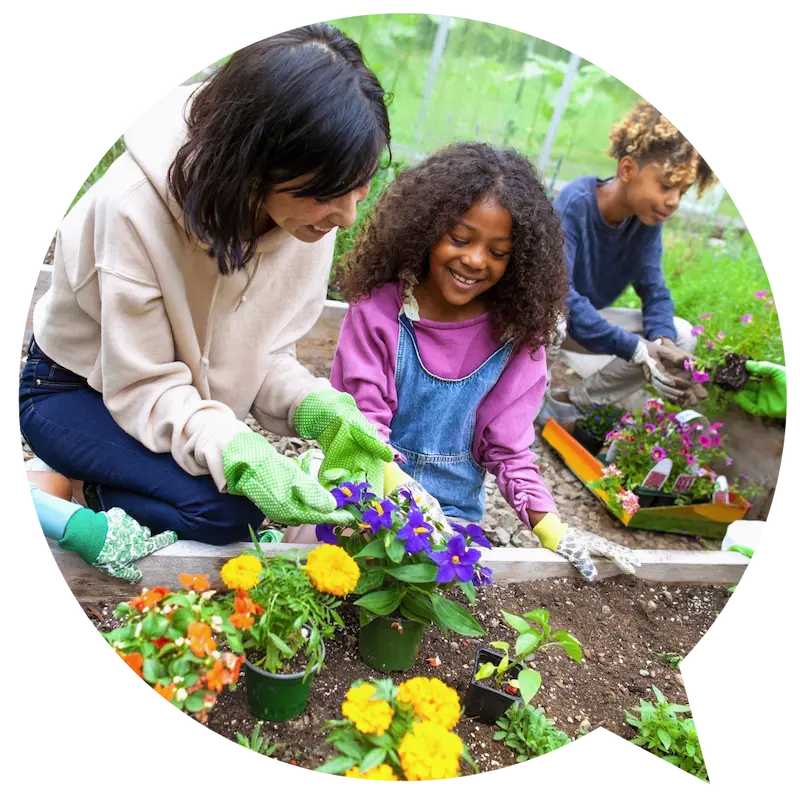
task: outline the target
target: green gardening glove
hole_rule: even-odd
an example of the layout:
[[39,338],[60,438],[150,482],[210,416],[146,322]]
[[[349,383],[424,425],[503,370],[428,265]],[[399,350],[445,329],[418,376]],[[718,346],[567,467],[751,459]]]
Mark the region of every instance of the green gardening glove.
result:
[[745,412],[757,416],[785,419],[787,406],[786,371],[784,366],[767,362],[758,362],[749,360],[745,362],[745,367],[751,376],[745,385],[734,397],[735,401]]
[[235,434],[222,453],[223,468],[229,494],[246,496],[273,522],[286,525],[317,524],[347,524],[353,521],[352,515],[344,509],[338,509],[334,496],[313,478],[303,472],[296,461],[278,453],[265,437],[252,431]]
[[177,541],[177,534],[169,530],[152,537],[149,529],[139,523],[119,508],[113,508],[106,512],[95,513],[89,509],[80,509],[69,519],[63,536],[58,543],[62,549],[75,552],[86,562],[106,575],[135,583],[142,581],[142,574],[134,562]]
[[294,416],[294,425],[299,434],[305,439],[316,439],[325,455],[320,471],[321,476],[332,470],[342,470],[349,481],[356,482],[366,480],[378,496],[383,496],[383,463],[393,461],[394,454],[391,447],[379,439],[375,426],[370,423],[358,409],[352,396],[334,389],[328,389],[308,396],[298,406]]

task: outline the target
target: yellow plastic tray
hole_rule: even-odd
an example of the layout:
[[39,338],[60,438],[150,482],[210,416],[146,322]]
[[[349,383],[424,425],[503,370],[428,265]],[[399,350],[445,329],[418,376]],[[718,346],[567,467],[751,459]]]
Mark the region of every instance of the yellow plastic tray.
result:
[[603,464],[593,456],[552,418],[545,424],[542,433],[544,440],[557,451],[566,465],[603,504],[613,514],[627,527],[662,532],[704,536],[710,538],[723,538],[730,523],[744,518],[750,507],[749,502],[731,491],[729,504],[691,504],[675,506],[642,508],[633,515],[623,512],[617,513],[608,504],[608,496],[606,492],[588,487],[589,482],[601,477]]

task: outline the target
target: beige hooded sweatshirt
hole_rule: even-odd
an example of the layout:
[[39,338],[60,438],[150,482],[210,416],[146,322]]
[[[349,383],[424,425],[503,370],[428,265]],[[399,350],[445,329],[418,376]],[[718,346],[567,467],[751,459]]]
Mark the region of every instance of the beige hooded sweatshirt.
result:
[[58,229],[51,287],[34,309],[33,331],[38,344],[51,359],[87,379],[90,386],[102,394],[106,406],[120,427],[155,453],[169,452],[183,469],[193,475],[210,474],[221,491],[226,487],[221,455],[235,433],[249,430],[244,421],[249,411],[265,429],[284,435],[294,433],[293,416],[298,405],[308,394],[331,386],[326,379],[316,378],[295,359],[295,342],[309,331],[323,310],[334,246],[335,230],[313,245],[301,242],[279,227],[259,239],[256,253],[245,269],[224,278],[206,249],[184,231],[178,205],[167,191],[167,171],[186,133],[182,109],[195,87],[180,87],[151,109],[125,135],[126,151],[72,209]]

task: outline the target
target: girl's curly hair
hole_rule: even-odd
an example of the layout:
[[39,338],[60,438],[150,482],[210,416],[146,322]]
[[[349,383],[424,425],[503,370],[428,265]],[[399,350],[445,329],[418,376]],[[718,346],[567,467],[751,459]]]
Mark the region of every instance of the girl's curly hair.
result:
[[561,224],[530,161],[515,150],[499,150],[485,143],[458,143],[436,152],[417,166],[403,170],[378,199],[370,223],[361,230],[350,253],[346,256],[343,297],[353,303],[386,283],[398,281],[408,286],[421,282],[428,275],[430,250],[479,199],[495,199],[511,213],[512,221],[513,250],[503,278],[484,295],[499,340],[513,334],[518,344],[529,346],[533,352],[552,340],[568,289]]

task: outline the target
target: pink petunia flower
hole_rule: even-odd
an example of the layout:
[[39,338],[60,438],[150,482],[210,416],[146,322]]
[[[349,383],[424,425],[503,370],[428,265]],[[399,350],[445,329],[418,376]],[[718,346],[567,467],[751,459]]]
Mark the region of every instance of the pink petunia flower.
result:
[[693,371],[693,378],[695,382],[700,383],[704,383],[709,381],[710,377],[708,373],[698,370]]
[[717,334],[717,338],[719,341],[723,341],[725,338],[725,334],[723,331],[719,331]]
[[733,463],[733,458],[729,457],[728,457],[725,463],[726,466],[731,466]]
[[702,325],[697,325],[692,328],[690,332],[692,336],[697,336],[702,333],[704,332],[704,326]]
[[651,456],[653,460],[657,461],[661,461],[666,457],[666,453],[665,449],[659,446],[654,446],[651,452]]
[[708,350],[712,350],[712,351],[716,349],[716,344],[711,340],[706,340],[705,345]]
[[712,445],[712,441],[711,437],[706,434],[700,434],[697,438],[698,444],[704,448],[709,449]]
[[700,319],[705,320],[707,320],[713,317],[714,313],[715,312],[707,312],[698,315]]
[[652,423],[645,423],[644,426],[645,430],[649,433],[653,433],[656,431],[656,427],[657,426]]
[[750,312],[740,317],[739,321],[742,323],[747,324],[751,322],[752,322],[753,316]]
[[620,501],[623,509],[627,514],[634,515],[639,509],[639,505],[638,498],[635,493],[629,490],[617,493],[617,497]]
[[695,456],[691,454],[686,455],[687,462],[690,466],[694,466],[696,464],[697,460]]
[[762,290],[754,293],[754,297],[758,299],[762,299],[766,297],[769,293],[769,291],[767,290]]

